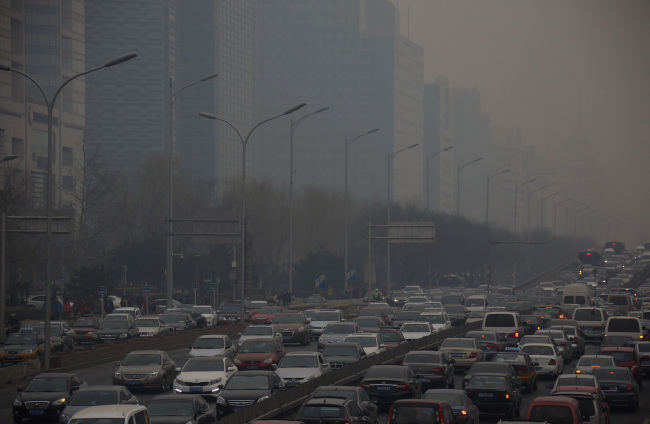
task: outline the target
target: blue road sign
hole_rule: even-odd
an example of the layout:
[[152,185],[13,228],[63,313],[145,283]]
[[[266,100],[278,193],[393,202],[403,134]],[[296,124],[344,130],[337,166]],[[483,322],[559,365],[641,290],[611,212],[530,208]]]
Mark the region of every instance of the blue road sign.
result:
[[143,285],[143,290],[142,288],[143,293],[149,294],[150,292],[151,294],[151,286],[149,285]]
[[107,293],[107,286],[99,286],[98,289],[98,294],[101,295],[106,295]]
[[218,284],[216,283],[211,283],[211,289],[212,291],[216,291],[218,288]]
[[192,290],[194,291],[198,291],[199,289],[199,284],[197,283],[193,283],[192,286]]

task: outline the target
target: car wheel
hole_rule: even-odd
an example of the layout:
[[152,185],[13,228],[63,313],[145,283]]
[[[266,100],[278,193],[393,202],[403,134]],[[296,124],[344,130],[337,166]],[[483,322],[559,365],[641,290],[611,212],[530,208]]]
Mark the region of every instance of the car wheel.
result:
[[162,394],[165,390],[167,385],[166,376],[167,375],[163,375],[161,382],[161,384],[159,388],[159,390]]
[[532,391],[533,390],[537,390],[537,379],[534,379],[532,386],[532,388],[531,393]]
[[521,413],[520,415],[520,409],[521,403],[518,403],[516,409],[515,413],[515,417],[520,417]]
[[634,400],[630,405],[630,408],[632,412],[635,412],[637,410],[638,404],[639,403],[637,399],[636,403]]

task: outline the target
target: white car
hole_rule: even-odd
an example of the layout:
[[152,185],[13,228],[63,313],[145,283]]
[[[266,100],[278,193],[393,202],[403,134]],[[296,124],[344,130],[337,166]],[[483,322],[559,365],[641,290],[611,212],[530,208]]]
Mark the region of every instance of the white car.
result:
[[425,321],[430,323],[436,331],[446,330],[452,327],[451,321],[446,312],[435,312],[423,311],[418,317],[415,321]]
[[136,327],[140,330],[140,337],[150,337],[165,334],[171,331],[165,322],[159,317],[150,316],[148,317],[144,317],[138,318],[135,322]]
[[221,390],[231,376],[235,373],[237,369],[230,358],[219,356],[214,357],[198,357],[190,358],[182,368],[177,368],[178,375],[173,383],[173,389],[175,393],[182,394],[196,394],[204,396],[218,396]]
[[217,319],[217,313],[211,305],[193,305],[192,308],[192,312],[196,312],[200,314],[206,318],[206,325],[209,327],[216,326],[218,322]]
[[231,341],[228,335],[214,334],[212,335],[206,335],[198,337],[191,348],[188,357],[190,358],[195,357],[224,356],[232,359],[234,355],[234,349]]
[[302,351],[293,351],[286,354],[276,366],[275,371],[284,382],[287,387],[295,386],[321,376],[321,375],[331,372],[331,366],[324,356],[320,352]]
[[273,337],[277,339],[282,345],[283,339],[282,333],[273,325],[250,325],[245,328],[242,333],[239,334],[239,338],[237,341],[237,350],[239,349],[245,340],[250,339],[264,338],[269,337]]
[[545,375],[556,376],[563,373],[563,369],[564,361],[561,354],[558,351],[555,345],[536,343],[525,344],[520,350],[520,353],[527,353],[533,361],[539,363],[536,367],[538,375]]
[[422,338],[434,334],[436,331],[434,327],[430,323],[425,321],[421,322],[407,322],[403,323],[400,329],[406,340],[409,341]]
[[579,359],[576,365],[575,374],[591,374],[594,369],[600,367],[613,367],[618,366],[613,356],[607,355],[582,355]]
[[367,356],[375,355],[386,350],[385,346],[381,339],[377,333],[360,333],[348,335],[344,340],[344,342],[355,342],[360,344],[364,350]]

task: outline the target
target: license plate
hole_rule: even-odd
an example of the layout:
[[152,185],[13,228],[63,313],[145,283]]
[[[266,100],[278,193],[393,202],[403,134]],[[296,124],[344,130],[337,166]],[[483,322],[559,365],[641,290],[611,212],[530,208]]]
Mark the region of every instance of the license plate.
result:
[[463,357],[463,354],[461,353],[453,353],[452,352],[451,357]]
[[234,407],[233,410],[233,412],[237,412],[241,410],[243,408],[239,407]]
[[190,392],[203,392],[203,389],[200,387],[191,387],[190,390]]
[[506,347],[505,350],[508,351],[519,351],[519,348],[517,347]]
[[18,356],[16,355],[9,355],[8,357],[7,355],[7,360],[17,360],[18,358]]
[[536,369],[535,367],[536,371],[541,371],[542,369],[542,367],[536,367]]
[[591,331],[594,329],[591,327],[583,327],[583,331]]
[[424,382],[428,382],[428,379],[426,378],[418,378],[419,381]]
[[391,387],[389,386],[376,386],[377,390],[384,391],[390,391]]
[[478,393],[478,397],[489,398],[494,397],[494,394],[492,393]]
[[127,385],[134,386],[143,384],[140,382],[142,381],[127,381]]
[[604,388],[603,386],[603,391],[611,392],[615,392],[617,391],[617,387],[615,386],[605,386]]
[[30,409],[29,412],[30,415],[44,415],[45,411],[42,409]]
[[258,368],[258,366],[252,365],[248,366],[246,366],[246,369],[251,370],[257,370]]

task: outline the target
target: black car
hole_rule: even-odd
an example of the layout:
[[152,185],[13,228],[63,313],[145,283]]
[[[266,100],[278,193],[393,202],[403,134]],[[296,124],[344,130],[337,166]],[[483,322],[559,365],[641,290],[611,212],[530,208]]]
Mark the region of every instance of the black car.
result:
[[295,420],[308,424],[346,423],[353,424],[370,424],[371,422],[368,416],[364,414],[361,408],[355,400],[350,399],[328,398],[317,398],[315,399],[308,399],[298,410]]
[[360,387],[364,389],[370,397],[376,399],[377,405],[389,405],[394,401],[398,399],[405,399],[420,398],[422,393],[422,386],[421,382],[410,367],[399,365],[372,365],[366,372],[360,383]]
[[246,406],[253,404],[266,399],[274,393],[285,390],[285,386],[282,380],[275,371],[238,371],[233,374],[224,387],[216,401],[217,417],[220,418],[234,412],[238,411]]
[[322,353],[329,363],[332,369],[337,369],[349,364],[354,363],[367,356],[365,351],[359,343],[355,342],[337,342],[325,346]]
[[359,405],[364,415],[367,415],[371,423],[377,423],[378,408],[377,405],[373,402],[365,391],[365,390],[357,386],[320,386],[312,393],[311,397],[312,399],[325,398],[351,399],[356,401]]
[[97,339],[100,343],[107,343],[116,341],[129,339],[139,336],[139,329],[135,326],[133,321],[121,320],[104,320],[95,332]]
[[505,340],[497,331],[490,331],[476,330],[467,332],[465,337],[470,337],[477,340],[481,348],[485,353],[487,361],[490,361],[496,353],[505,351]]
[[58,420],[59,424],[67,424],[72,416],[77,412],[87,407],[101,405],[138,404],[138,399],[125,387],[114,385],[94,385],[81,388],[74,393],[67,405],[60,415]]
[[418,350],[407,353],[402,362],[402,366],[408,366],[415,374],[417,378],[421,383],[423,390],[434,388],[454,388],[454,382],[455,368],[454,366],[455,360],[449,358],[446,353],[434,351]]
[[466,320],[469,313],[465,306],[461,305],[445,305],[444,309],[450,319],[453,326],[456,326],[464,324]]
[[406,302],[410,296],[407,292],[401,291],[390,291],[386,298],[386,301],[389,305],[394,307],[399,306],[403,306]]
[[39,420],[48,419],[57,420],[63,409],[67,406],[68,400],[75,391],[88,385],[77,374],[71,373],[42,373],[32,378],[25,388],[18,388],[19,393],[13,403],[13,412],[14,422],[18,423],[22,422],[23,418],[35,418]]
[[147,409],[150,419],[150,424],[216,424],[216,417],[214,409],[200,395],[182,396],[168,394],[158,396],[152,399],[148,404]]
[[[465,388],[471,377],[475,374],[481,374],[486,373],[508,375],[514,380],[517,387],[521,387],[522,385],[520,377],[517,374],[513,366],[507,363],[491,362],[479,362],[472,365],[464,376],[463,379],[463,388]],[[532,387],[530,391],[532,393]]]
[[544,323],[541,317],[537,315],[523,315],[521,316],[524,329],[524,335],[533,335],[538,330],[544,328]]
[[520,408],[522,399],[520,391],[511,377],[506,375],[482,373],[483,374],[474,374],[470,379],[465,389],[468,396],[477,407],[482,414],[503,414],[511,420],[520,415]]

